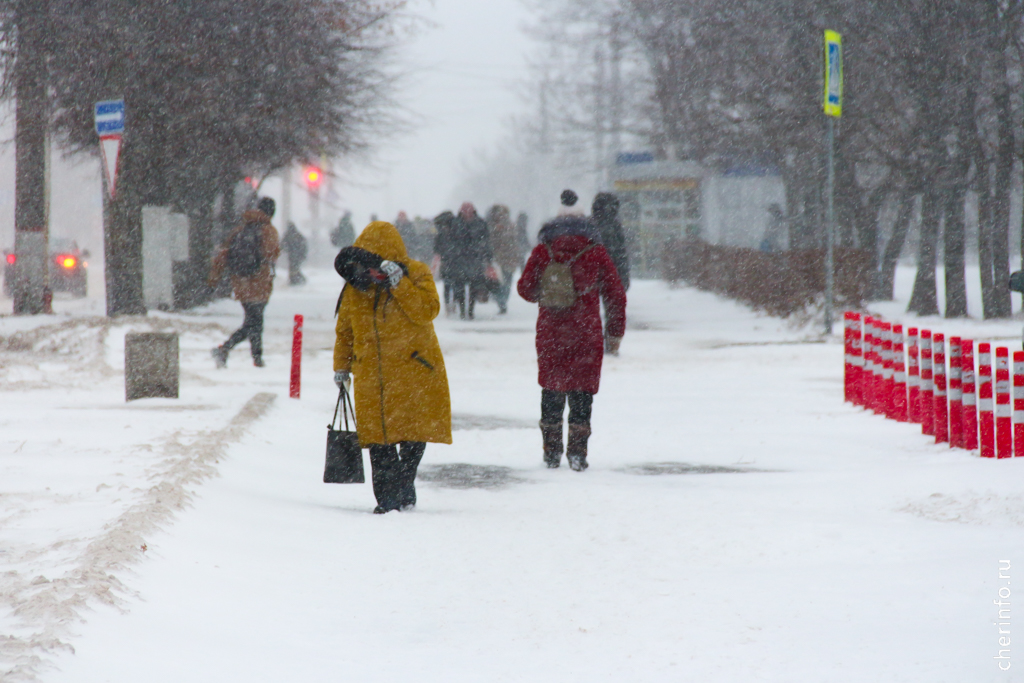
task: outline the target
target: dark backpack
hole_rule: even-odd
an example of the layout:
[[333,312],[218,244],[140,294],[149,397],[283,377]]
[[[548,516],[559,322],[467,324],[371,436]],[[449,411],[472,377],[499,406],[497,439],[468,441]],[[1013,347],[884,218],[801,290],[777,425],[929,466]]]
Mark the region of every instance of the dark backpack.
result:
[[262,224],[257,222],[248,222],[231,240],[228,248],[227,261],[227,266],[231,275],[239,277],[251,277],[258,272],[263,263],[262,244]]

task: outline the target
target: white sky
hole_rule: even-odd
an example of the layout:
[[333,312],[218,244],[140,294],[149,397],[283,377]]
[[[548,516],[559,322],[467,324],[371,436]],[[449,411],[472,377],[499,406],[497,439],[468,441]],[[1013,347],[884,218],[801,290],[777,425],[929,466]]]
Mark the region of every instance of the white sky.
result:
[[519,0],[422,0],[413,6],[413,10],[436,25],[424,29],[398,52],[398,69],[408,73],[396,97],[416,118],[412,132],[382,144],[375,156],[375,169],[356,167],[345,173],[353,181],[337,185],[338,203],[353,210],[357,226],[365,223],[373,212],[383,219],[393,219],[399,210],[430,217],[453,205],[452,192],[459,179],[462,161],[469,158],[475,149],[488,148],[504,135],[503,121],[526,108],[516,86],[526,75],[525,55],[531,43],[520,29],[530,16]]

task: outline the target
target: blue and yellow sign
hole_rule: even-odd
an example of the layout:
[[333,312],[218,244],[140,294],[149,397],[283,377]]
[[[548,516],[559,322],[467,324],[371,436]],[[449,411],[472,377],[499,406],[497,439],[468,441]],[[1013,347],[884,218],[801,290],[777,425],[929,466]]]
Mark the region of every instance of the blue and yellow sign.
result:
[[824,34],[825,47],[824,102],[824,111],[827,116],[840,117],[842,113],[843,85],[843,73],[841,35],[837,32],[826,30]]

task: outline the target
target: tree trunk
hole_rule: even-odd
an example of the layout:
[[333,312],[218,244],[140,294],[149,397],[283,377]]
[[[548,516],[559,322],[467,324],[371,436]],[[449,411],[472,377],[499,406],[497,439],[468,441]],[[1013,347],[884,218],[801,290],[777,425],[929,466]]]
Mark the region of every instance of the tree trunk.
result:
[[962,318],[968,316],[968,311],[965,274],[965,220],[964,213],[965,187],[956,186],[945,193],[945,220],[943,236],[944,242],[944,270],[946,306],[945,318]]
[[145,152],[133,143],[131,134],[126,134],[121,148],[116,199],[107,202],[108,213],[105,223],[105,236],[106,252],[105,256],[107,315],[146,315],[143,294],[141,208],[139,186],[144,174],[143,168]]
[[978,178],[978,256],[983,308],[983,317],[987,319],[997,317],[992,271],[992,226],[994,219],[994,204],[992,193],[991,164],[983,158],[979,158],[976,163],[976,171]]
[[937,196],[935,190],[928,189],[922,199],[922,218],[917,270],[912,296],[907,310],[922,315],[938,315],[936,280],[936,251],[938,236],[938,228],[941,212],[941,198]]
[[859,194],[863,195],[853,207],[853,218],[856,224],[859,245],[861,249],[867,251],[870,256],[870,269],[866,276],[872,279],[864,284],[862,291],[873,293],[878,290],[879,252],[879,217],[882,205],[886,197],[885,186],[881,185],[870,191]]
[[998,142],[994,182],[993,219],[991,230],[992,276],[992,315],[985,314],[987,318],[1007,318],[1012,313],[1010,292],[1008,288],[1009,273],[1009,220],[1012,185],[1011,181],[1014,161],[1013,136],[1010,119],[1011,113],[1009,92],[1005,89],[996,95],[996,106],[998,121]]
[[912,218],[915,199],[914,195],[907,194],[901,198],[899,211],[894,225],[892,234],[886,245],[881,261],[880,269],[874,299],[881,301],[892,301],[894,297],[894,289],[895,271],[906,240]]

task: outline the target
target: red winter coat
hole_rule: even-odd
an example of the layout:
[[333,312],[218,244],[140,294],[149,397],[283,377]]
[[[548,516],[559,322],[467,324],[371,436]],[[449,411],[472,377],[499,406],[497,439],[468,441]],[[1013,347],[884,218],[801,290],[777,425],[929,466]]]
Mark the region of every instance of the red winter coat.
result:
[[[607,317],[607,334],[611,337],[623,337],[625,329],[626,295],[613,262],[603,246],[598,245],[580,256],[571,267],[576,292],[584,292],[569,309],[561,310],[540,307],[537,325],[536,347],[538,355],[539,383],[543,388],[559,392],[584,391],[593,394],[598,392],[604,350],[600,304],[603,296]],[[551,258],[545,244],[539,244],[530,255],[518,285],[518,292],[525,300],[536,303],[540,297],[540,278]],[[550,244],[556,261],[564,263],[593,243],[583,235],[565,235],[555,238]]]

